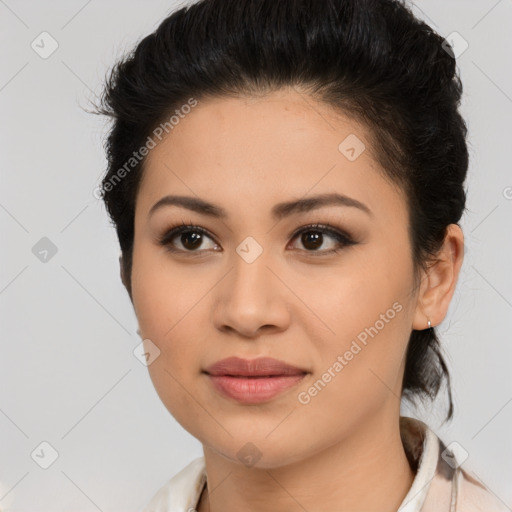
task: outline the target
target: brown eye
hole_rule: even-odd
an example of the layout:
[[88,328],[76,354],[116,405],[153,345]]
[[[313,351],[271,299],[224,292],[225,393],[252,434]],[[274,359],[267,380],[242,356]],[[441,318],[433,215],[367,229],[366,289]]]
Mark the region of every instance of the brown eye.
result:
[[[294,239],[300,237],[300,241],[306,252],[326,254],[336,253],[344,247],[356,244],[349,236],[334,228],[325,225],[315,224],[301,229],[298,233],[295,234]],[[323,250],[319,250],[326,242],[328,247]],[[329,244],[326,241],[330,239],[334,241]]]
[[199,248],[202,243],[202,239],[203,235],[197,232],[191,231],[185,231],[180,236],[180,241],[185,248],[189,250],[193,250]]
[[[304,248],[303,251],[308,253],[322,255],[336,253],[346,247],[357,243],[347,234],[329,225],[316,224],[304,227],[293,235],[292,240],[300,237],[300,242]],[[206,230],[198,226],[182,224],[176,227],[170,228],[162,238],[158,241],[160,245],[165,246],[168,251],[176,253],[187,253],[195,255],[199,255],[208,249],[203,247],[207,239],[211,240],[213,244],[209,249],[219,250],[219,246],[207,232]]]
[[308,249],[315,250],[322,246],[323,241],[323,234],[319,231],[309,231],[301,233],[301,241],[304,246]]
[[[159,241],[159,244],[165,246],[170,252],[202,252],[199,250],[207,239],[213,240],[207,233],[205,230],[197,226],[192,226],[182,225],[178,227],[170,229]],[[215,242],[213,245],[214,248],[218,247]]]

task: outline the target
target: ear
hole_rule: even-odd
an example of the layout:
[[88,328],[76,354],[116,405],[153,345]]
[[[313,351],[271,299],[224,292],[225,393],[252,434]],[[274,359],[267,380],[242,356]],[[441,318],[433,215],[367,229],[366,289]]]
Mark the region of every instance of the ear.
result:
[[444,319],[446,315],[455,290],[464,255],[464,236],[460,227],[456,224],[451,224],[447,227],[444,243],[438,254],[438,261],[430,267],[423,276],[418,297],[412,328],[416,330],[422,330],[428,328],[427,317],[430,318],[432,327],[439,325]]

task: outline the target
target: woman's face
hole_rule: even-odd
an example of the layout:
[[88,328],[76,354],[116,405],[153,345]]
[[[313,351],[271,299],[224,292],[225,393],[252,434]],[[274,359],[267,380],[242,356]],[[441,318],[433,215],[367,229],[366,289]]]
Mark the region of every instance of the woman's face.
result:
[[[294,91],[283,90],[259,99],[217,99],[198,103],[149,154],[136,205],[132,282],[133,305],[150,359],[149,374],[162,401],[177,421],[206,447],[236,462],[250,460],[257,467],[273,467],[301,460],[335,444],[371,419],[398,417],[406,346],[412,328],[426,328],[426,320],[416,303],[405,197],[383,177],[378,165],[370,155],[370,141],[362,126]],[[213,377],[204,371],[215,362],[232,356],[250,360],[264,356],[277,359],[307,372],[297,377],[269,377],[251,385],[247,377]],[[201,212],[170,203],[151,210],[164,196],[180,196],[216,205]],[[185,233],[166,237],[166,246],[159,243],[173,226],[194,225]],[[312,199],[333,194],[351,199],[321,205]],[[235,395],[223,394],[214,383],[234,381]],[[308,224],[331,224],[333,232]],[[338,242],[335,232],[350,239],[350,243]],[[249,385],[259,389],[259,393],[242,392]],[[303,206],[275,206],[300,201]],[[286,387],[276,393],[278,378]],[[215,216],[221,209],[225,217]]]

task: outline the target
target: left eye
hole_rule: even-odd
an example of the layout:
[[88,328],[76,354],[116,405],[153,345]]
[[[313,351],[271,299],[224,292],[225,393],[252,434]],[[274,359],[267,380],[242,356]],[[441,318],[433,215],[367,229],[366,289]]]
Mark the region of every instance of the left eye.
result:
[[[339,252],[343,247],[356,244],[351,237],[335,228],[328,225],[315,224],[301,228],[291,236],[293,241],[300,236],[300,240],[304,247],[306,247],[305,252],[324,254],[329,254]],[[206,230],[198,226],[190,225],[181,225],[172,228],[158,241],[160,245],[164,246],[171,252],[179,252],[198,253],[201,246],[205,239],[208,238],[213,241],[213,250],[219,250],[220,248]],[[334,241],[329,249],[323,250],[317,250],[324,244],[326,237]],[[176,237],[183,248],[176,248],[174,240]]]
[[[345,246],[355,245],[355,243],[350,236],[339,231],[335,228],[324,225],[316,224],[303,228],[292,237],[294,239],[300,236],[301,243],[306,247],[312,248],[314,250],[307,250],[307,252],[317,252],[325,254],[329,254],[338,252]],[[333,248],[320,251],[316,250],[323,244],[326,236],[335,242]]]

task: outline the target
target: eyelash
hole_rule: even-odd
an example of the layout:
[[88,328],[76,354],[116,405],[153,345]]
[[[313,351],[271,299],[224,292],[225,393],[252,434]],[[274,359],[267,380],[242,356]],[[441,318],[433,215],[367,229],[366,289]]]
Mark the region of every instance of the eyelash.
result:
[[[305,232],[320,232],[328,235],[335,239],[338,243],[337,247],[333,249],[321,251],[304,250],[304,252],[319,255],[329,255],[338,253],[346,247],[357,244],[350,235],[329,224],[320,224],[316,223],[305,226],[294,232],[291,239],[293,240]],[[170,227],[162,237],[158,239],[159,245],[164,246],[166,250],[172,253],[187,253],[195,257],[201,253],[201,251],[186,251],[179,249],[173,248],[170,243],[177,236],[187,232],[195,232],[206,236],[215,241],[213,237],[205,229],[195,225],[186,224],[182,222],[181,224],[176,224]]]

